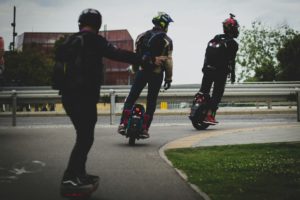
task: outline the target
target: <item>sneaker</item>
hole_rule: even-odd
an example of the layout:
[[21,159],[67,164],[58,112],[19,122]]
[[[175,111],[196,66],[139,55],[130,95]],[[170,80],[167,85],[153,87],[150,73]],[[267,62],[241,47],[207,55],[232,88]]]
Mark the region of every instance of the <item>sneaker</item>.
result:
[[61,184],[61,195],[64,197],[79,197],[88,196],[98,188],[100,178],[97,176],[86,174],[87,175],[72,177],[64,176],[62,181]]
[[215,125],[219,122],[216,121],[214,116],[210,114],[208,114],[205,118],[203,122],[207,124],[214,125]]
[[123,123],[119,125],[118,129],[118,133],[122,135],[125,135],[126,129],[125,130],[125,125]]
[[150,137],[150,136],[147,129],[143,129],[140,135],[141,140],[142,139],[146,139]]
[[91,175],[87,174],[82,176],[68,177],[64,177],[61,184],[62,186],[79,187],[85,187],[90,185],[94,185],[98,183],[100,178],[98,177],[100,176]]

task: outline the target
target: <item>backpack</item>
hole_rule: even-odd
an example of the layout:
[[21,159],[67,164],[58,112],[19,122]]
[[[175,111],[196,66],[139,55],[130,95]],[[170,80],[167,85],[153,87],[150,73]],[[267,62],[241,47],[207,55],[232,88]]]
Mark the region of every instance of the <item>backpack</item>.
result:
[[222,69],[226,70],[229,60],[228,55],[227,42],[228,42],[233,39],[227,39],[223,37],[219,36],[216,36],[216,37],[209,41],[208,45],[207,45],[205,57],[206,59],[206,64],[209,65],[209,68],[217,69],[222,70]]
[[82,35],[74,35],[67,38],[65,42],[58,48],[57,52],[59,59],[56,58],[55,63],[53,68],[52,79],[52,88],[56,90],[62,90],[64,89],[75,90],[83,86],[84,81],[82,76],[83,68],[83,51],[84,41]]
[[[166,35],[166,33],[162,31],[153,31],[151,30],[146,32],[137,38],[135,46],[136,46],[136,53],[141,56],[141,57],[146,56],[150,58],[161,55],[164,53],[164,49],[160,46],[161,44],[160,39],[163,39]],[[145,62],[144,61],[143,67],[147,69],[153,69],[153,68],[152,64]]]

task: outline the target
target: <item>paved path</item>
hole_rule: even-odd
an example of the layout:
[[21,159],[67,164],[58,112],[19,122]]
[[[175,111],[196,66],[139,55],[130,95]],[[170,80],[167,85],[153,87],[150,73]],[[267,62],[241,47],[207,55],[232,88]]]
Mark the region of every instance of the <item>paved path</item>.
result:
[[[138,141],[135,147],[128,146],[126,139],[115,133],[116,127],[96,127],[95,142],[88,161],[88,170],[92,173],[98,174],[101,178],[100,187],[94,194],[92,200],[183,200],[204,199],[190,187],[183,178],[159,156],[159,149],[179,147],[226,144],[232,141],[236,143],[258,141],[268,142],[293,141],[300,141],[300,124],[296,122],[281,122],[269,120],[260,123],[258,120],[237,121],[216,126],[204,131],[196,131],[190,124],[154,125],[151,129],[151,139]],[[59,195],[59,182],[67,161],[69,154],[74,142],[74,131],[72,127],[34,126],[32,127],[0,128],[0,194],[1,200],[58,200],[62,199]]]
[[[138,141],[135,147],[128,146],[128,141],[124,138],[116,133],[116,127],[111,128],[97,128],[96,133],[94,146],[89,156],[88,165],[88,169],[90,173],[98,174],[101,178],[100,186],[93,196],[92,200],[164,200],[168,199],[177,200],[190,200],[203,199],[196,193],[189,186],[164,160],[160,158],[158,151],[161,146],[167,142],[176,138],[184,132],[181,131],[174,134],[170,134],[170,127],[153,127],[153,133],[150,140]],[[69,154],[74,142],[73,132],[73,128],[45,128],[40,127],[36,128],[18,128],[0,129],[0,177],[2,177],[0,183],[0,200],[58,200],[62,199],[59,195],[59,182],[64,169],[66,165]],[[196,133],[188,127],[190,133],[186,133],[182,135],[190,135]]]
[[164,149],[181,148],[185,148],[201,146],[229,145],[239,144],[260,143],[283,142],[291,142],[300,141],[300,123],[295,122],[293,123],[270,123],[257,125],[253,124],[249,127],[245,126],[245,127],[226,128],[217,130],[210,127],[206,130],[201,132],[206,134],[199,134],[182,138],[180,138],[170,142],[163,147]]

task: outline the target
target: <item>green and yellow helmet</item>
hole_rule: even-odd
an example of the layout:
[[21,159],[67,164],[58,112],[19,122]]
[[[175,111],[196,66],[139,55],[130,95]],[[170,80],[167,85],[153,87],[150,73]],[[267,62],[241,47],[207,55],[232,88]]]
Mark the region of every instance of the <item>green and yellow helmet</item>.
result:
[[163,12],[158,12],[158,15],[156,16],[152,19],[152,23],[157,26],[159,26],[166,31],[167,31],[169,23],[172,22],[174,22],[172,18],[167,14]]

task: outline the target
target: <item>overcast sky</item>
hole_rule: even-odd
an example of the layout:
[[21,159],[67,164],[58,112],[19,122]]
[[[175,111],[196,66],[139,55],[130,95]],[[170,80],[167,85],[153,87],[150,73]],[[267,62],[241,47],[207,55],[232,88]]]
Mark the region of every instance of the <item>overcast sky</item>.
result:
[[152,28],[151,19],[156,15],[158,11],[163,11],[169,14],[175,22],[170,25],[168,34],[173,39],[174,47],[173,57],[174,63],[174,68],[173,83],[177,84],[190,83],[200,83],[202,76],[201,68],[202,68],[206,44],[215,34],[222,33],[222,26],[221,22],[229,16],[229,13],[234,13],[241,26],[250,27],[253,20],[260,20],[267,25],[274,27],[279,24],[286,23],[293,29],[300,30],[300,0],[213,0],[152,0],[150,1],[136,0],[34,0],[0,0],[0,34],[5,40],[5,44],[6,50],[12,39],[12,30],[11,23],[13,19],[13,5],[17,7],[16,33],[20,34],[27,32],[75,32],[78,30],[77,21],[79,15],[82,10],[86,8],[96,8],[102,13],[103,19],[103,24],[107,24],[108,30],[123,29],[127,29],[134,40],[138,34]]

